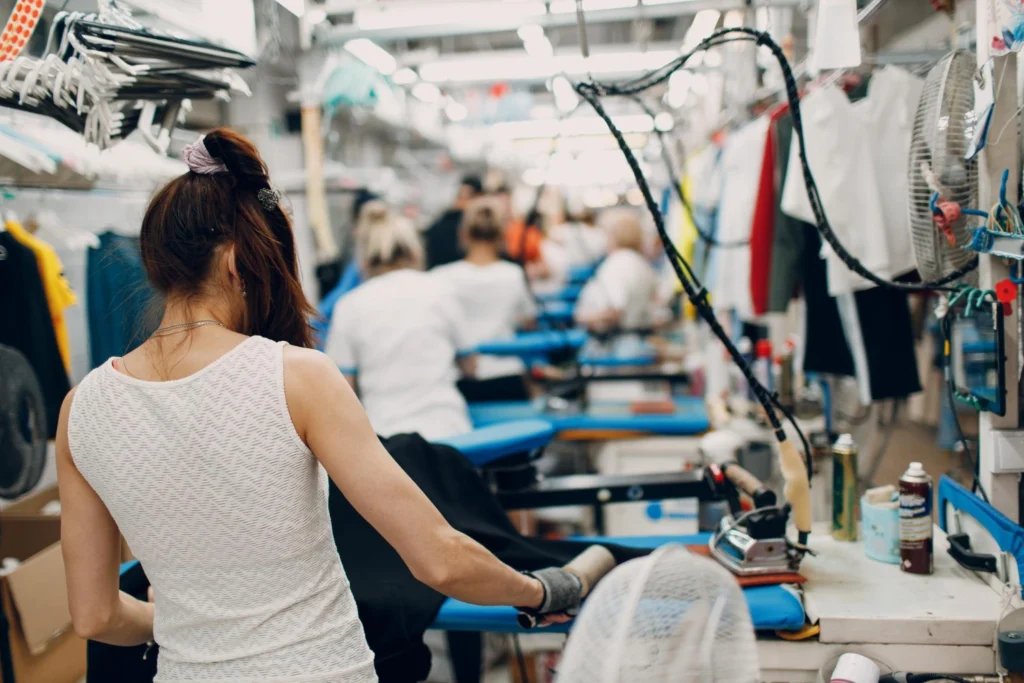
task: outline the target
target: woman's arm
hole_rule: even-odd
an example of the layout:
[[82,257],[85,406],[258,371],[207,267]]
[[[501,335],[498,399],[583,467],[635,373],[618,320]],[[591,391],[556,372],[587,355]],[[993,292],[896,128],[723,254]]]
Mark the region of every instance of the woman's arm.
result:
[[425,495],[385,450],[370,425],[358,401],[332,361],[319,352],[291,347],[285,347],[285,387],[288,406],[297,431],[319,460],[350,503],[396,550],[417,579],[444,594],[473,604],[536,607],[543,603],[544,589],[537,580],[519,573],[500,561],[480,544],[452,528]]
[[61,535],[67,582],[70,612],[75,633],[83,638],[118,646],[135,646],[153,639],[154,606],[119,591],[120,535],[116,524],[100,498],[79,472],[72,459],[67,436],[68,417],[74,393],[73,389],[64,402],[60,413],[56,446],[56,459],[61,507]]

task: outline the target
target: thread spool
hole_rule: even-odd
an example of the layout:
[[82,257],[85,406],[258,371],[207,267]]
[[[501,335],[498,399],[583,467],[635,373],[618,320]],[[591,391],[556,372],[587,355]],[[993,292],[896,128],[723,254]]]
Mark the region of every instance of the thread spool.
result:
[[839,659],[830,679],[830,683],[879,683],[881,673],[877,664],[872,660],[862,655],[851,653],[844,653]]

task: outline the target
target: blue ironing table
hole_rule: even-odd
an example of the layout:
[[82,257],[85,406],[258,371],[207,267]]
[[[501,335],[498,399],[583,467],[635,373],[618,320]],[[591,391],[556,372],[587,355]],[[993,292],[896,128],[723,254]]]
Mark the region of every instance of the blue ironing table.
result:
[[574,318],[574,302],[559,300],[553,301],[542,301],[540,309],[537,314],[537,319],[539,324],[550,324],[558,326],[572,325]]
[[583,287],[583,284],[570,284],[557,291],[538,295],[537,299],[542,302],[552,302],[557,301],[570,302],[574,302],[578,299]]
[[[488,427],[441,441],[446,445],[456,448],[475,465],[480,466],[503,457],[530,451],[542,446],[554,436],[555,428],[544,420],[527,420]],[[756,630],[795,630],[804,626],[805,616],[802,602],[794,592],[783,586],[763,586],[743,589]],[[449,598],[442,606],[431,628],[438,630],[475,631],[506,633],[527,633],[517,624],[515,608],[472,605]],[[572,539],[604,543],[613,543],[633,548],[654,549],[669,542],[686,545],[708,544],[710,533],[686,536],[617,537],[597,537]],[[571,624],[562,624],[543,629],[550,632],[568,632]]]
[[676,411],[671,414],[632,414],[628,402],[607,402],[593,403],[583,412],[545,413],[543,400],[519,402],[504,402],[473,404],[469,406],[470,417],[476,427],[486,427],[513,421],[541,419],[550,423],[560,438],[567,440],[602,440],[649,435],[698,435],[711,428],[703,397],[675,397]]
[[657,362],[657,351],[648,343],[639,341],[628,344],[617,344],[609,348],[593,342],[586,331],[577,329],[561,330],[545,330],[520,333],[516,337],[482,343],[477,348],[478,353],[497,356],[515,356],[528,363],[547,361],[552,354],[564,352],[579,353],[577,362],[583,367],[624,368],[649,366]]
[[569,274],[569,283],[577,285],[582,285],[596,273],[599,263],[582,266],[577,266],[570,269]]

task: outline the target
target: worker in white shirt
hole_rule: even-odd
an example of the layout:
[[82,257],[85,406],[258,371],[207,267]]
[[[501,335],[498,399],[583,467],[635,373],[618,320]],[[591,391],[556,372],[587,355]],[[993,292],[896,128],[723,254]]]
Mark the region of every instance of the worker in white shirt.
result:
[[655,270],[644,254],[644,232],[638,213],[631,208],[614,208],[602,212],[598,222],[608,235],[610,252],[580,294],[575,311],[576,323],[596,332],[646,330],[665,321],[666,313],[658,294],[658,280]]
[[608,239],[606,233],[597,226],[595,213],[591,209],[586,209],[572,220],[562,223],[553,227],[549,236],[551,240],[562,246],[566,253],[570,268],[589,266],[598,262],[604,257],[608,249]]
[[[430,273],[450,287],[466,321],[469,340],[473,344],[513,338],[518,328],[533,326],[536,315],[536,306],[528,288],[523,268],[500,257],[504,242],[504,215],[498,202],[490,197],[472,200],[465,210],[460,230],[461,245],[466,255],[462,260],[433,269]],[[528,393],[524,380],[525,364],[518,358],[481,355],[477,357],[475,377],[462,380],[458,385],[469,402],[527,399]]]
[[475,362],[463,312],[451,288],[444,281],[422,271],[424,257],[419,235],[410,221],[380,205],[363,209],[364,229],[358,237],[357,252],[367,282],[340,300],[335,309],[325,351],[357,389],[371,424],[379,435],[386,437],[401,433],[418,433],[429,441],[471,431],[467,405],[455,385],[461,374],[472,376]]

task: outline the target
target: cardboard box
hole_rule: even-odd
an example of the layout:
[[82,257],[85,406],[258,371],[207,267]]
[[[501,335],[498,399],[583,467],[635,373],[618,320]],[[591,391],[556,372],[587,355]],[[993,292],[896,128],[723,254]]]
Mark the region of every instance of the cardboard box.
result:
[[60,543],[60,515],[44,515],[42,509],[52,501],[59,500],[57,488],[50,488],[22,499],[0,512],[0,558],[15,558],[23,563],[0,581],[0,683],[77,683],[86,673],[86,642],[72,633],[65,572]]
[[72,633],[63,559],[59,542],[23,560],[19,567],[0,580],[0,600],[3,612],[0,618],[0,682],[5,683],[77,683],[86,673],[86,642]]

